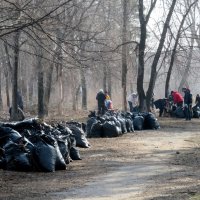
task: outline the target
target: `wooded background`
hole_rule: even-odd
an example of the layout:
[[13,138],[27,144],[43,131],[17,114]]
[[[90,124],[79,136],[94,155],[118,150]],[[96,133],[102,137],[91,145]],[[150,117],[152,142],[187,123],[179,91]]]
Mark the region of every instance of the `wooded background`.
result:
[[189,87],[195,96],[199,91],[199,66],[200,34],[199,23],[200,9],[198,0],[97,0],[0,0],[0,53],[0,110],[7,110],[12,106],[12,119],[17,121],[17,90],[21,93],[23,98],[25,111],[35,110],[40,119],[54,111],[61,115],[70,110],[75,110],[79,109],[88,110],[96,109],[96,93],[102,88],[110,94],[115,108],[127,110],[126,96],[136,90],[139,95],[139,105],[141,110],[149,110],[151,97],[154,92],[156,99],[166,97],[171,90],[181,91],[182,87]]

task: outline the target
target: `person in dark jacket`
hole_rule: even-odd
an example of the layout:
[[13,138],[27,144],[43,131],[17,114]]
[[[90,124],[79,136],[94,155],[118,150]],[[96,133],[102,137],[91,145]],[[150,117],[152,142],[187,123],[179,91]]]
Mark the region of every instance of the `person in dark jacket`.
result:
[[166,108],[167,99],[165,98],[161,99],[159,99],[155,101],[154,102],[155,108],[158,109],[159,109],[159,117],[161,117],[163,113]]
[[104,93],[103,89],[99,89],[101,90],[97,93],[96,98],[98,106],[98,113],[99,115],[103,115],[105,112],[105,105],[106,95]]
[[185,114],[186,120],[191,120],[192,116],[192,95],[189,89],[188,88],[184,88],[183,91],[185,95],[184,96],[184,102]]
[[196,96],[195,102],[196,106],[200,107],[200,97],[198,93]]

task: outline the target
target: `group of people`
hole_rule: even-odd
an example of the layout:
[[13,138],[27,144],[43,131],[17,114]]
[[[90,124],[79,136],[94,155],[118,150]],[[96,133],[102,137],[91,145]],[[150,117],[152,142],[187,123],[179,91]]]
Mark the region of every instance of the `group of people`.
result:
[[96,96],[96,98],[98,106],[98,113],[99,115],[103,115],[105,112],[105,111],[113,109],[113,107],[111,99],[107,91],[103,92],[105,91],[102,89],[100,89]]
[[186,120],[191,120],[192,116],[192,95],[189,88],[184,88],[183,87],[182,92],[184,92],[184,96],[183,98],[182,94],[176,91],[171,91],[171,95],[173,102],[173,103],[177,105],[177,107],[183,107],[184,104],[184,106],[185,116]]
[[[98,107],[98,113],[99,115],[103,115],[105,112],[105,111],[109,110],[113,110],[113,104],[109,95],[107,91],[104,92],[103,89],[100,89],[96,96],[97,103]],[[127,101],[129,106],[130,112],[138,112],[138,94],[136,93],[132,93],[127,97]]]
[[[176,91],[171,91],[171,93],[168,100],[178,107],[184,107],[185,115],[186,120],[191,120],[192,116],[192,100],[193,98],[189,88],[183,88],[182,91],[184,94],[184,96],[182,96],[182,94]],[[113,109],[112,100],[111,102],[110,96],[109,96],[107,91],[104,92],[102,88],[97,94],[96,99],[98,103],[98,114],[104,114],[106,110],[108,110]],[[129,106],[130,112],[138,112],[138,94],[134,92],[135,93],[131,93],[127,98],[127,101]],[[200,96],[198,93],[195,100],[195,102],[196,106],[200,107]],[[152,102],[153,100],[155,98],[152,98]],[[154,103],[151,104],[154,105]]]

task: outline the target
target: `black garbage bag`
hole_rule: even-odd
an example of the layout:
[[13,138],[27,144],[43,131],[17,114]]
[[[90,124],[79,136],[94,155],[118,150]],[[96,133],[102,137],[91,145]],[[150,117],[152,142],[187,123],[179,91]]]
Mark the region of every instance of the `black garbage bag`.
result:
[[43,134],[39,137],[41,137],[43,141],[44,141],[49,145],[50,145],[55,148],[56,152],[56,159],[55,166],[55,170],[65,170],[66,168],[66,164],[64,159],[60,151],[58,144],[56,140],[53,136],[45,134]]
[[200,108],[196,105],[193,107],[192,108],[193,114],[193,118],[200,118]]
[[76,146],[78,147],[85,148],[89,148],[90,145],[87,139],[86,138],[84,131],[80,128],[75,126],[70,126],[70,128],[72,132],[72,133],[74,136],[76,140]]
[[126,120],[126,126],[127,132],[134,132],[134,130],[133,121],[129,118],[124,119]]
[[0,142],[1,146],[5,144],[9,139],[16,143],[18,143],[18,142],[22,137],[20,133],[11,128],[7,127],[0,127]]
[[68,135],[72,134],[72,130],[68,127],[66,125],[58,124],[57,127],[61,134],[64,135]]
[[74,136],[75,135],[70,135],[68,142],[69,142],[70,154],[70,158],[73,160],[81,160],[81,159],[78,148],[76,146],[76,140]]
[[116,126],[115,122],[111,121],[108,121],[104,123],[103,126],[103,137],[115,137],[119,136],[121,131],[119,127],[117,126]]
[[182,107],[178,106],[175,111],[175,116],[178,118],[185,118],[185,116],[184,109]]
[[70,149],[70,156],[72,160],[82,160],[80,156],[79,151],[76,147],[72,146]]
[[69,164],[70,162],[70,150],[68,140],[67,138],[61,138],[63,139],[59,139],[57,140],[60,151],[63,157],[66,164]]
[[53,146],[48,144],[42,140],[38,140],[38,141],[35,145],[35,155],[34,153],[35,160],[36,160],[41,171],[48,172],[54,172],[55,170],[56,161],[57,157],[56,150]]
[[123,134],[126,133],[127,133],[126,125],[126,121],[125,118],[124,118],[120,116],[118,116],[117,119],[119,121],[121,125],[121,129]]
[[57,141],[56,141],[54,145],[54,146],[56,150],[56,159],[55,170],[66,170],[66,163],[64,158],[61,152],[58,144]]
[[147,113],[147,115],[145,115],[144,120],[144,128],[147,129],[159,129],[160,127],[159,123],[157,119],[153,113]]
[[93,124],[97,123],[97,119],[94,117],[92,117],[88,119],[86,123],[86,137],[89,135],[91,135],[91,129]]
[[39,126],[39,123],[38,118],[29,118],[31,119],[26,119],[22,121],[16,122],[3,123],[4,128],[5,127],[9,127],[16,130],[27,129],[35,128]]
[[6,165],[5,154],[5,150],[2,148],[0,148],[0,169],[6,169]]
[[142,116],[138,116],[140,115],[136,116],[133,120],[134,130],[143,130],[144,128],[144,117]]
[[6,159],[4,158],[0,158],[0,169],[2,169],[6,170]]
[[97,122],[93,124],[91,128],[90,135],[87,135],[88,138],[98,138],[103,136],[103,132],[102,123],[99,121],[97,121]]
[[[18,171],[32,171],[33,167],[32,166],[31,160],[31,156],[27,150],[26,150],[24,146],[20,144],[20,145],[15,143],[10,140],[4,147],[5,151],[5,156],[6,168],[7,170]],[[5,163],[4,164],[5,166]]]

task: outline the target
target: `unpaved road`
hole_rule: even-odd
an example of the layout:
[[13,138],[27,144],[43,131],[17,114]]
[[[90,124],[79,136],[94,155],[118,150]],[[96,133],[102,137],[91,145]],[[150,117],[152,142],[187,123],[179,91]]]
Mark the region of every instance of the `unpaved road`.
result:
[[0,171],[1,182],[0,187],[0,199],[37,199],[68,200],[72,199],[81,200],[156,200],[186,199],[195,200],[200,199],[200,145],[200,119],[194,119],[190,122],[182,119],[172,119],[164,118],[159,120],[161,124],[161,129],[156,131],[150,130],[126,134],[121,137],[115,138],[109,138],[89,139],[92,146],[90,149],[79,149],[82,156],[82,160],[71,163],[66,171],[60,171],[52,174],[46,173],[24,173]]

